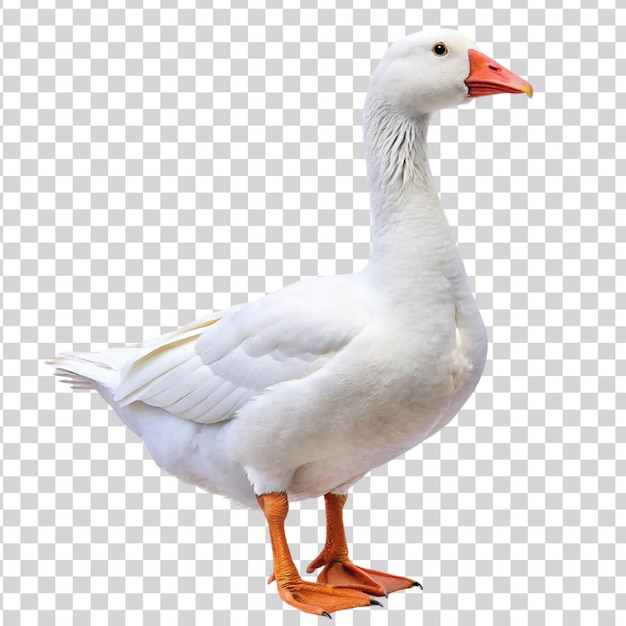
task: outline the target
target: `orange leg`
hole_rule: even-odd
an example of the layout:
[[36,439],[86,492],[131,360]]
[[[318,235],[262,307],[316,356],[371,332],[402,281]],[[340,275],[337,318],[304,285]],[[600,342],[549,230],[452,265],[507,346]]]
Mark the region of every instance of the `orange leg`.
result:
[[342,513],[343,507],[347,498],[346,494],[325,494],[327,526],[327,537],[325,546],[320,554],[307,568],[308,574],[323,566],[322,570],[318,577],[317,582],[356,589],[369,594],[382,596],[402,589],[406,589],[414,586],[423,587],[418,583],[408,578],[395,576],[386,573],[359,567],[353,564],[349,558]]
[[288,509],[288,500],[285,493],[272,493],[263,495],[257,497],[268,523],[274,560],[274,575],[281,598],[290,605],[305,612],[330,617],[330,613],[339,610],[381,604],[361,591],[352,589],[338,588],[329,585],[304,581],[300,576],[293,562],[286,539],[284,524]]

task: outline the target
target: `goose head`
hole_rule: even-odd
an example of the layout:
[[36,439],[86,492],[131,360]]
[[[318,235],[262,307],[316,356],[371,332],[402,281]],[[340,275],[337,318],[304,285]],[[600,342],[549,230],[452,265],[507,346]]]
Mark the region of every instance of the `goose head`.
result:
[[410,35],[391,45],[372,76],[367,98],[389,105],[399,113],[410,118],[418,118],[440,109],[452,107],[465,103],[476,97],[500,93],[524,93],[531,98],[533,92],[530,84],[478,50],[472,41],[457,31],[448,29],[423,30]]

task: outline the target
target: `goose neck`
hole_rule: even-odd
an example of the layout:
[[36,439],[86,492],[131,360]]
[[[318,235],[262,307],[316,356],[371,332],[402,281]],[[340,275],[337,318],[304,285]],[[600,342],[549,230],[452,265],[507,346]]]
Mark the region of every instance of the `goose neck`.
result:
[[368,97],[365,108],[364,127],[365,150],[371,197],[372,221],[372,256],[369,264],[380,265],[397,265],[398,260],[415,265],[416,257],[426,258],[430,255],[433,246],[445,239],[449,229],[439,202],[438,196],[427,159],[427,135],[429,114],[412,119],[373,97]]

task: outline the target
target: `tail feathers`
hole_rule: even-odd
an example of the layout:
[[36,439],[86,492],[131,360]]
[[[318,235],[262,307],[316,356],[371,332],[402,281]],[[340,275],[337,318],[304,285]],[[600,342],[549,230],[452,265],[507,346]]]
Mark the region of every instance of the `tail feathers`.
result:
[[72,352],[64,353],[46,362],[55,368],[55,375],[59,376],[62,382],[69,384],[73,389],[82,390],[98,389],[99,385],[112,389],[119,384],[119,369],[137,350],[127,347],[110,349],[99,353],[82,353]]
[[[69,384],[72,389],[88,391],[96,388],[93,381],[78,374],[57,366],[54,375],[60,377],[60,381],[64,383]],[[48,364],[53,364],[53,361],[47,361]]]

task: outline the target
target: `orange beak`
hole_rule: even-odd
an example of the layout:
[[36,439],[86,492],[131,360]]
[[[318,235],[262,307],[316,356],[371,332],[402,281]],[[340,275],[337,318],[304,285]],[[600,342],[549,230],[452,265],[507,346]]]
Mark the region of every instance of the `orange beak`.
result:
[[525,93],[530,99],[533,95],[532,86],[526,81],[505,68],[489,57],[474,49],[469,49],[470,72],[465,81],[469,97],[477,97],[500,93]]

